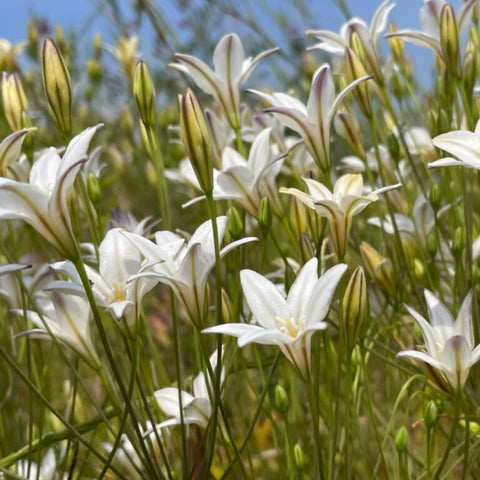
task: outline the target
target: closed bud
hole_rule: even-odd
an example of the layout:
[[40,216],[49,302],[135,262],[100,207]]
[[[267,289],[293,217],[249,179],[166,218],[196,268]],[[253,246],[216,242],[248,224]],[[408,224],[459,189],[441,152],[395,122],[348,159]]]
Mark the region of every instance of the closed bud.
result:
[[435,258],[438,248],[437,239],[435,234],[431,233],[430,232],[427,236],[426,242],[427,252],[431,259]]
[[203,113],[196,97],[189,88],[180,100],[180,135],[191,163],[196,175],[198,181],[204,193],[208,194],[212,192],[213,188],[213,151],[211,139]]
[[236,240],[240,239],[243,235],[244,230],[244,226],[240,215],[237,209],[233,206],[227,210],[228,223],[227,225],[232,239]]
[[367,284],[363,268],[357,267],[350,279],[346,289],[342,303],[342,307],[343,325],[346,344],[349,349],[353,348],[359,339],[363,337],[365,332],[366,320],[368,316]]
[[39,51],[39,33],[37,25],[37,21],[33,20],[30,20],[27,25],[27,36],[28,42],[27,51],[29,55],[32,59],[37,60]]
[[396,286],[394,270],[390,260],[382,255],[370,245],[365,242],[361,242],[360,249],[361,257],[368,272],[375,282],[385,293],[395,298],[396,295],[395,284]]
[[15,74],[9,74],[3,72],[1,88],[2,92],[2,98],[5,116],[12,131],[20,130],[21,126],[20,121],[22,111],[26,111],[28,108],[28,103],[21,83],[19,77]]
[[476,61],[477,55],[473,52],[470,51],[465,54],[464,62],[462,70],[462,74],[464,87],[467,95],[472,95],[473,90],[476,79]]
[[269,199],[265,196],[263,196],[260,201],[259,206],[257,212],[257,220],[261,231],[263,236],[266,237],[270,229],[272,222],[272,212]]
[[[396,37],[388,37],[388,41],[394,60],[399,66],[403,70],[405,66],[405,55],[404,42],[400,38]],[[388,33],[393,34],[397,32],[397,25],[393,22],[388,23]]]
[[438,416],[438,410],[435,401],[431,400],[430,400],[425,407],[424,410],[423,414],[425,423],[427,427],[428,428],[432,428],[435,424],[437,420]]
[[425,268],[423,263],[420,259],[416,258],[415,258],[413,262],[413,274],[416,279],[420,281],[422,280],[425,274]]
[[103,42],[102,37],[100,33],[95,33],[93,37],[94,56],[99,59],[102,55],[103,49]]
[[234,321],[234,309],[230,298],[227,292],[222,288],[222,319],[224,323],[229,323]]
[[277,409],[284,417],[288,410],[289,406],[289,402],[287,394],[285,390],[282,386],[278,384],[275,389],[275,404]]
[[457,227],[457,228],[454,233],[453,241],[452,246],[452,251],[454,255],[459,256],[460,256],[464,248],[465,244],[465,238],[464,231],[463,227]]
[[71,118],[72,92],[69,73],[64,60],[54,41],[50,37],[46,37],[43,46],[42,58],[44,86],[48,102],[50,106],[59,130],[65,138],[70,138],[72,129]]
[[95,84],[101,81],[103,74],[103,67],[101,63],[96,59],[89,59],[86,63],[86,70],[89,78],[91,82]]
[[305,263],[314,256],[315,256],[315,246],[311,239],[307,233],[302,233],[300,236],[300,246],[301,258],[304,263]]
[[303,233],[307,231],[308,226],[307,221],[307,216],[304,204],[296,197],[292,195],[290,201],[290,209],[289,222],[294,233],[298,237]]
[[99,181],[95,174],[89,171],[87,179],[87,187],[88,195],[94,206],[97,210],[99,208],[102,200],[101,189]]
[[442,9],[440,19],[440,42],[443,55],[447,68],[454,76],[458,76],[460,72],[460,42],[458,28],[453,8],[450,4],[446,3]]
[[152,188],[157,188],[158,186],[158,180],[157,173],[155,167],[151,161],[147,161],[145,165],[145,171],[146,177],[148,182]]
[[408,434],[407,430],[405,426],[401,426],[403,427],[399,428],[395,436],[395,447],[397,451],[397,452],[402,453],[406,451],[407,450],[408,442]]
[[390,131],[387,136],[387,147],[393,160],[394,160],[397,164],[400,159],[400,148],[398,140],[394,133]]
[[142,122],[148,127],[153,127],[156,123],[156,95],[153,81],[146,63],[140,60],[135,67],[133,85],[133,91]]
[[296,466],[298,470],[303,470],[305,466],[305,458],[303,450],[300,444],[296,443],[294,447],[294,456],[295,466]]
[[65,37],[62,27],[58,24],[55,24],[54,26],[55,42],[58,49],[63,56],[63,57],[67,57],[68,52],[69,48],[67,43]]
[[345,111],[339,111],[334,118],[334,126],[337,133],[344,138],[354,153],[361,158],[365,158],[365,152],[363,140],[363,136],[361,132],[360,126],[355,116]]
[[[351,83],[356,80],[367,75],[367,73],[357,56],[351,48],[345,48],[345,59],[347,79],[349,83]],[[367,118],[371,118],[372,112],[370,101],[369,88],[367,82],[362,82],[353,89],[352,91],[359,105],[362,112]]]
[[433,184],[430,191],[429,196],[429,202],[434,212],[438,212],[439,209],[441,204],[441,195],[440,188],[438,184]]

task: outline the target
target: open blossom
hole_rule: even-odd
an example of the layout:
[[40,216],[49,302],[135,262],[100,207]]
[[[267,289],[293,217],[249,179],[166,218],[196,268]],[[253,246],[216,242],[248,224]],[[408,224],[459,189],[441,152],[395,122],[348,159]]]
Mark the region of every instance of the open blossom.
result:
[[319,278],[317,272],[318,259],[314,258],[306,263],[299,273],[286,298],[279,291],[274,284],[258,273],[251,270],[242,270],[240,274],[241,283],[245,298],[256,324],[236,323],[219,325],[205,329],[202,333],[216,333],[230,335],[238,337],[238,345],[242,347],[250,343],[257,343],[265,345],[277,345],[303,378],[309,378],[311,353],[310,349],[311,337],[315,331],[326,329],[328,325],[323,321],[328,314],[336,287],[348,266],[341,264],[334,266]]
[[301,137],[322,173],[328,172],[330,168],[330,136],[331,124],[338,106],[348,92],[370,77],[363,77],[351,83],[335,97],[335,88],[329,64],[323,64],[314,74],[308,100],[306,105],[296,98],[280,92],[269,94],[254,90],[249,90],[264,99],[273,106],[265,110],[274,114],[284,125],[298,133]]
[[[95,368],[99,365],[99,361],[90,332],[90,323],[91,311],[89,303],[82,298],[75,295],[67,295],[53,291],[51,300],[48,304],[42,305],[41,314],[33,311],[27,311],[27,318],[35,324],[38,328],[21,333],[20,336],[27,335],[31,337],[46,338],[53,336],[59,341],[66,345],[78,354],[90,365]],[[16,314],[23,315],[23,310],[13,310]]]
[[253,58],[245,58],[244,48],[239,37],[235,34],[230,34],[223,37],[216,46],[213,56],[214,70],[200,60],[190,55],[177,53],[175,57],[178,63],[169,64],[170,66],[188,74],[205,93],[212,95],[221,106],[232,127],[236,130],[240,127],[240,87],[247,79],[258,62],[279,49],[275,48],[266,51]]
[[[209,377],[204,372],[200,372],[192,381],[192,394],[185,391],[181,391],[183,415],[183,424],[196,424],[203,428],[207,428],[212,412],[212,407],[209,392],[211,388],[211,383]],[[164,421],[157,425],[157,428],[179,425],[181,424],[181,419],[179,397],[179,393],[177,388],[167,387],[154,392],[154,396],[162,411],[171,418]],[[210,356],[209,360],[213,373],[217,369],[217,351]]]
[[[97,303],[108,311],[117,322],[125,321],[125,326],[130,333],[135,333],[136,323],[140,308],[141,298],[157,283],[147,279],[138,279],[134,281],[128,281],[131,276],[138,274],[141,268],[141,256],[138,250],[124,234],[122,229],[115,228],[108,231],[99,247],[99,271],[85,264],[85,268]],[[51,283],[49,288],[84,295],[84,289],[80,278],[73,264],[69,261],[55,263],[52,268],[57,271],[63,272],[69,277],[70,281],[59,281]]]
[[[208,306],[206,296],[207,277],[215,264],[215,254],[212,225],[212,221],[207,221],[198,227],[187,243],[183,237],[169,231],[160,231],[155,234],[155,243],[139,235],[126,232],[123,233],[149,262],[143,268],[143,272],[130,278],[130,281],[134,281],[140,277],[144,277],[164,283],[170,286],[175,294],[186,308],[189,317],[195,324],[204,318]],[[221,258],[234,248],[245,243],[258,240],[252,237],[247,237],[229,244],[221,249],[220,256]],[[221,216],[216,219],[218,231],[218,241],[222,243],[227,223],[227,216]]]
[[67,204],[67,198],[73,186],[75,178],[82,165],[87,159],[86,155],[90,141],[99,126],[89,128],[72,139],[61,159],[56,149],[51,146],[33,165],[30,172],[29,182],[20,182],[5,178],[0,178],[0,219],[20,219],[28,223],[57,249],[65,257],[72,258],[76,256],[77,251]]
[[334,247],[339,258],[343,258],[346,252],[347,244],[353,216],[359,213],[371,203],[378,200],[378,194],[399,187],[400,184],[384,187],[364,195],[363,177],[359,174],[346,174],[339,178],[334,185],[333,192],[319,182],[312,179],[304,179],[310,194],[303,192],[295,188],[281,188],[279,192],[290,194],[295,196],[319,215],[327,218]]
[[428,164],[429,167],[460,166],[470,167],[475,169],[480,170],[480,121],[478,121],[475,128],[474,132],[464,130],[460,130],[448,132],[435,137],[432,141],[436,147],[449,153],[458,158],[456,159],[448,157],[437,160]]
[[425,351],[410,350],[397,353],[398,357],[408,357],[425,362],[431,377],[440,388],[458,390],[463,388],[470,369],[480,358],[480,345],[475,347],[472,323],[472,291],[466,296],[455,321],[453,317],[446,307],[429,291],[425,289],[424,293],[428,311],[429,322],[411,307],[406,307],[411,316],[415,319],[422,332],[425,343]]

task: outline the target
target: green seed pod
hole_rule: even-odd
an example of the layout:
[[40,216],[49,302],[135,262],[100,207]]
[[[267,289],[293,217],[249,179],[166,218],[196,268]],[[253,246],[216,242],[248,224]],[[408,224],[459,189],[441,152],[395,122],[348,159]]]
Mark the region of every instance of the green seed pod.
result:
[[208,194],[212,192],[213,188],[213,161],[214,157],[212,144],[209,131],[206,123],[204,115],[196,97],[190,89],[187,89],[180,102],[180,135],[191,163],[196,175],[198,181],[204,193]]
[[72,92],[70,76],[64,60],[54,41],[50,37],[46,37],[43,45],[42,58],[44,86],[47,98],[49,104],[58,128],[63,136],[68,139],[71,135],[72,129],[71,116]]
[[133,83],[133,91],[142,122],[148,127],[154,127],[156,123],[156,95],[153,81],[146,63],[140,60],[135,67]]
[[397,452],[402,453],[406,451],[407,450],[408,442],[408,434],[407,430],[405,426],[402,426],[397,432],[395,436],[395,445]]

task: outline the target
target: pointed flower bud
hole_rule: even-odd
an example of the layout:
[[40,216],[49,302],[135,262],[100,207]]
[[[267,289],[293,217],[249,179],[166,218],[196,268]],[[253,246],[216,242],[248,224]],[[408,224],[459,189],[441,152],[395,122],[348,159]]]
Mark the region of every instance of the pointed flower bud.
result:
[[152,78],[147,65],[144,61],[139,61],[135,67],[133,85],[133,89],[135,98],[142,122],[148,127],[156,125],[156,97],[155,90]]
[[[388,36],[387,39],[394,59],[398,66],[403,70],[406,64],[405,59],[405,55],[404,42],[400,38],[393,36]],[[388,24],[388,34],[395,34],[397,31],[397,25],[393,21]]]
[[447,68],[450,72],[456,76],[460,73],[460,44],[459,33],[454,11],[452,6],[447,3],[442,9],[440,19],[440,40],[441,48]]
[[70,76],[64,60],[54,41],[50,37],[46,37],[43,46],[42,58],[43,64],[43,72],[44,86],[48,101],[59,129],[63,136],[67,138],[70,137],[72,129],[71,118],[72,90]]
[[476,61],[477,57],[475,53],[471,51],[467,51],[464,59],[462,71],[462,76],[465,90],[467,95],[472,95],[476,79],[477,73],[477,68]]
[[275,389],[275,403],[276,407],[281,414],[284,415],[287,413],[289,406],[289,401],[288,396],[284,388],[279,384],[278,383]]
[[349,281],[345,293],[342,304],[342,311],[343,315],[345,340],[348,348],[352,349],[359,339],[363,338],[368,312],[367,285],[363,267],[357,267]]
[[20,122],[21,112],[28,110],[28,103],[21,83],[19,77],[15,74],[8,75],[5,71],[3,74],[1,88],[5,116],[12,131],[20,130],[21,127]]
[[339,111],[334,119],[334,126],[337,133],[344,138],[354,153],[361,158],[365,158],[365,152],[362,133],[361,132],[359,124],[355,116],[345,111]]
[[260,201],[257,213],[257,220],[260,228],[264,237],[268,234],[272,223],[272,212],[269,200],[267,196],[263,196]]
[[200,186],[205,193],[211,193],[213,189],[213,150],[210,136],[203,112],[197,99],[193,92],[188,88],[180,101],[180,135]]
[[[347,78],[348,82],[351,83],[367,75],[367,73],[362,64],[353,50],[349,48],[345,48],[345,59]],[[364,115],[369,119],[372,115],[372,111],[370,101],[369,88],[366,82],[362,82],[352,91]]]
[[396,297],[394,272],[391,262],[388,258],[384,257],[376,250],[372,246],[365,242],[362,242],[360,246],[360,251],[364,265],[370,275],[383,291],[392,297]]
[[232,238],[236,240],[241,238],[243,234],[244,230],[244,226],[240,215],[237,209],[233,206],[228,209],[227,213],[228,221],[228,230]]
[[294,458],[297,469],[302,470],[304,469],[305,465],[305,458],[303,450],[300,444],[296,443],[294,447]]
[[424,418],[427,428],[432,428],[435,424],[437,420],[438,416],[438,409],[436,404],[434,400],[430,400],[425,407],[424,412]]
[[407,430],[405,426],[402,426],[397,432],[395,436],[395,444],[396,450],[400,453],[405,452],[407,448],[408,444],[408,434]]

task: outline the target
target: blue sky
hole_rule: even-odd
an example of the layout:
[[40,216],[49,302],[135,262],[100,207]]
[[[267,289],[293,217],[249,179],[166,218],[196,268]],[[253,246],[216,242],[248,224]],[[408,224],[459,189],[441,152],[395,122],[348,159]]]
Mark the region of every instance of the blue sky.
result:
[[[90,38],[94,32],[100,31],[108,43],[112,43],[110,26],[104,15],[99,14],[97,8],[100,2],[93,0],[15,0],[13,9],[9,0],[0,0],[0,38],[5,38],[12,42],[17,42],[26,38],[26,22],[33,14],[45,18],[50,25],[59,24],[64,28],[73,27],[80,32],[83,38]],[[307,0],[314,14],[313,18],[306,20],[300,18],[295,11],[291,11],[292,21],[297,25],[300,32],[308,28],[320,28],[338,31],[345,19],[333,0]],[[390,14],[390,19],[395,20],[400,28],[419,29],[418,12],[424,0],[397,0],[396,7]],[[377,0],[346,0],[353,14],[364,19],[369,23],[375,10],[381,2]],[[263,2],[253,1],[248,3],[256,5],[263,3],[262,25],[269,30],[270,35],[273,40],[280,43],[284,32],[274,28],[273,24],[264,13],[268,8],[278,9],[282,2],[278,0],[264,0]],[[408,45],[407,52],[414,57],[417,68],[422,68],[422,75],[429,76],[429,68],[424,67],[432,64],[433,53],[421,47]],[[181,32],[181,12],[175,9],[175,2],[168,0],[157,0],[175,31]],[[149,31],[140,34],[140,50],[148,55]],[[218,38],[231,30],[231,23],[226,20],[223,24],[218,26]],[[128,0],[118,0],[124,9],[134,2]],[[451,3],[457,8],[462,4],[461,0],[452,0]],[[313,40],[308,39],[305,43],[312,44]],[[273,45],[266,45],[266,49]]]

